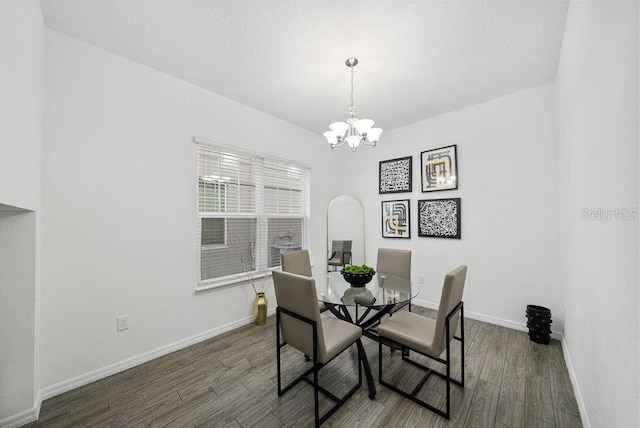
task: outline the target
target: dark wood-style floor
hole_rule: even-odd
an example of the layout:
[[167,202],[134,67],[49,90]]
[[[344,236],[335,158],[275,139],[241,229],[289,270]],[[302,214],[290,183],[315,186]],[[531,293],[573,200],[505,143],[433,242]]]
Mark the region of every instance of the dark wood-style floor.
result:
[[[306,383],[299,384],[281,398],[276,395],[275,318],[270,317],[266,326],[249,325],[47,400],[43,403],[39,420],[29,427],[136,427],[140,426],[201,427],[296,427],[313,425],[313,389]],[[373,401],[368,398],[366,384],[326,422],[324,426],[357,427],[441,427],[582,427],[579,413],[563,357],[560,342],[552,340],[549,345],[540,345],[530,341],[526,333],[469,319],[465,321],[466,342],[466,388],[452,386],[452,419],[448,421],[377,384],[378,344],[364,337],[363,342],[376,379],[377,395]],[[321,383],[334,393],[343,394],[356,380],[356,348],[352,347],[322,370]],[[419,377],[412,368],[400,363],[400,354],[384,349],[385,379],[410,384]],[[300,353],[285,346],[283,354],[283,373],[300,372],[307,364]],[[423,396],[437,404],[443,404],[444,382],[436,378],[427,383]],[[413,311],[434,317],[433,311],[414,306]],[[459,350],[453,356],[454,371],[459,372]],[[322,399],[321,412],[330,403]]]

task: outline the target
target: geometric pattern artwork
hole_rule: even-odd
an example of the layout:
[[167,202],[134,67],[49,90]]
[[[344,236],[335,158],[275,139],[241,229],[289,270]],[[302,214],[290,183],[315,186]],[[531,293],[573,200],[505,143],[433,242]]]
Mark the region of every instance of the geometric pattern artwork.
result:
[[436,237],[457,239],[461,238],[461,198],[452,198],[450,199],[440,199],[418,200],[419,220],[419,227],[418,236],[423,237]]
[[388,160],[379,162],[379,194],[405,192],[412,192],[412,156],[401,158]]
[[397,200],[395,201],[382,201],[382,237],[387,238],[410,238],[410,200]]
[[432,150],[421,152],[421,166],[422,192],[457,189],[458,188],[457,171],[457,146],[454,145]]

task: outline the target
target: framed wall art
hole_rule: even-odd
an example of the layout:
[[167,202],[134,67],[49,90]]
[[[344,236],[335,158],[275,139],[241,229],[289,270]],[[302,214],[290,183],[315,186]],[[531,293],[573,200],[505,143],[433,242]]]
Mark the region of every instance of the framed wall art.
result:
[[458,189],[457,145],[452,145],[445,147],[421,152],[421,164],[422,192]]
[[379,194],[391,193],[408,192],[412,192],[412,156],[382,161],[379,162]]
[[382,238],[410,238],[410,200],[382,201]]
[[461,198],[453,198],[449,199],[440,199],[418,200],[418,229],[418,236],[423,237],[435,237],[444,238],[461,239]]

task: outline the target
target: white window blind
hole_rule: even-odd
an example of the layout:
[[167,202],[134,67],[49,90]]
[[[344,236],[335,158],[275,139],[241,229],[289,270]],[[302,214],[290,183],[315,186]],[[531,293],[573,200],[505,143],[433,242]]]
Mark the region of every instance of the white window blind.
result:
[[194,139],[198,145],[198,253],[200,270],[198,288],[208,288],[247,280],[250,272],[256,277],[280,265],[280,253],[307,247],[310,204],[310,171],[308,167],[289,161],[204,143],[198,139]]

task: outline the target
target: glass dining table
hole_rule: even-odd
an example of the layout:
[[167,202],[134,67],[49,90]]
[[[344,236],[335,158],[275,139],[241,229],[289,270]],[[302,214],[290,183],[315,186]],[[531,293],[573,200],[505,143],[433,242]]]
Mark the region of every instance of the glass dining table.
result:
[[[418,293],[417,287],[412,287],[410,280],[381,272],[376,273],[370,282],[363,286],[353,286],[346,281],[340,272],[329,272],[325,274],[314,276],[318,299],[323,302],[329,311],[337,317],[362,327],[364,336],[374,340],[379,340],[375,327],[383,316],[406,304],[410,304],[411,299],[415,298]],[[373,399],[377,393],[370,365],[363,346],[360,342],[358,346],[362,358],[361,362],[366,376],[369,392],[369,398]]]

